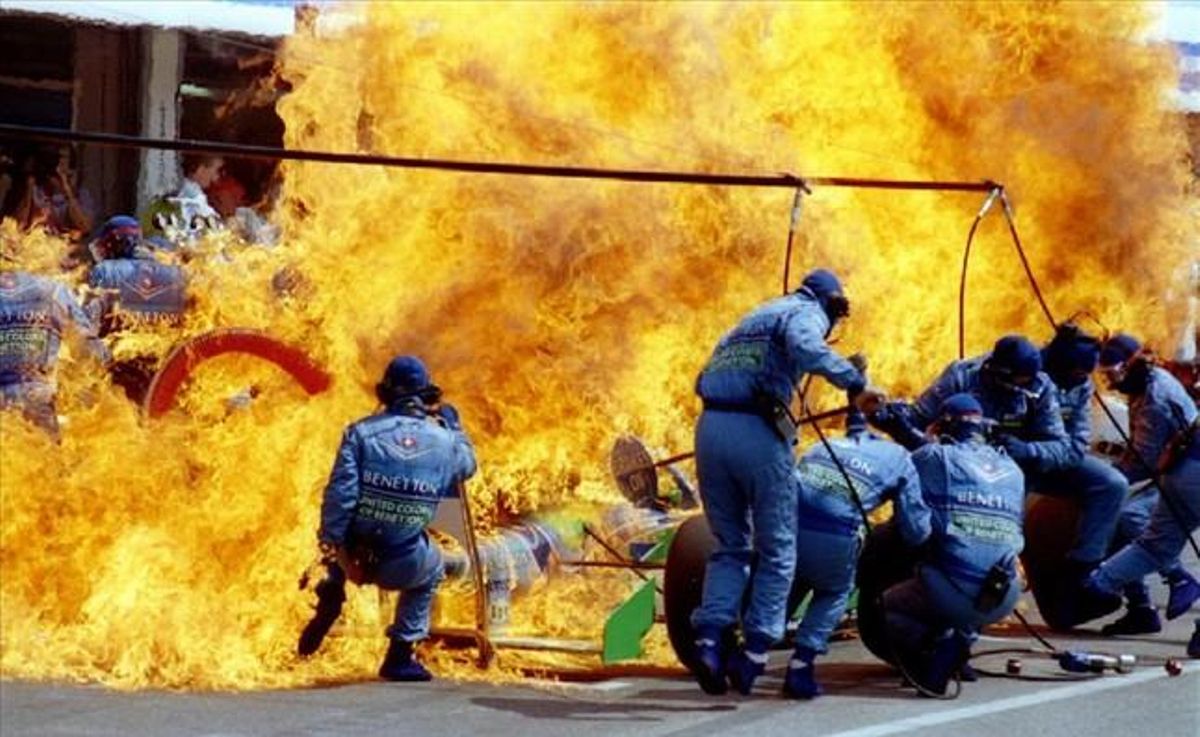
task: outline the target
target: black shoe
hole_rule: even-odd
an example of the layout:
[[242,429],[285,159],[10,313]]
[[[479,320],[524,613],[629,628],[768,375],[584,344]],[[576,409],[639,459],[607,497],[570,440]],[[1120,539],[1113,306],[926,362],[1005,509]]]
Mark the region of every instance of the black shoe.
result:
[[812,651],[794,653],[789,663],[784,682],[782,692],[785,698],[810,700],[824,693],[815,678]]
[[935,644],[924,667],[917,676],[924,691],[940,696],[945,694],[950,681],[960,669],[968,654],[968,644],[962,636],[957,633],[940,638]]
[[1067,584],[1065,595],[1060,597],[1060,610],[1055,618],[1053,628],[1057,630],[1067,630],[1090,621],[1101,618],[1119,610],[1122,604],[1121,595],[1102,591],[1086,578],[1079,584]]
[[1107,636],[1155,634],[1162,630],[1161,620],[1156,610],[1150,606],[1138,606],[1127,610],[1121,618],[1103,627],[1101,633]]
[[413,655],[413,643],[401,640],[392,640],[378,673],[381,679],[396,682],[427,682],[432,680],[433,676]]
[[315,614],[303,630],[298,642],[297,651],[301,657],[310,656],[319,649],[324,639],[340,615],[346,596],[343,582],[332,578],[325,578],[316,587],[318,601]]

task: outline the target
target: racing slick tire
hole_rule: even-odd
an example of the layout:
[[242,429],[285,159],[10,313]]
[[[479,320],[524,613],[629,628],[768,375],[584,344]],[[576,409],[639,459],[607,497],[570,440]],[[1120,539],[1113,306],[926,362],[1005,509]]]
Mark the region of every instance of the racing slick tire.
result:
[[1024,525],[1025,545],[1020,557],[1030,589],[1043,621],[1053,630],[1066,631],[1080,623],[1067,618],[1072,608],[1062,597],[1074,595],[1067,563],[1067,555],[1073,544],[1080,515],[1080,504],[1074,499],[1036,494],[1031,494],[1026,505]]
[[890,521],[874,527],[867,538],[858,563],[856,582],[859,591],[857,623],[860,637],[865,647],[875,656],[888,663],[895,664],[893,649],[888,643],[882,600],[883,593],[892,586],[908,579],[914,575],[918,558],[917,551],[905,543],[895,523]]
[[[694,661],[695,633],[691,623],[692,612],[700,605],[708,558],[718,544],[703,514],[687,518],[679,527],[669,548],[665,566],[663,588],[664,611],[670,643],[680,662],[692,671]],[[808,590],[807,586],[795,583],[789,595],[788,611],[793,613]],[[730,631],[727,646],[732,646],[734,633]]]

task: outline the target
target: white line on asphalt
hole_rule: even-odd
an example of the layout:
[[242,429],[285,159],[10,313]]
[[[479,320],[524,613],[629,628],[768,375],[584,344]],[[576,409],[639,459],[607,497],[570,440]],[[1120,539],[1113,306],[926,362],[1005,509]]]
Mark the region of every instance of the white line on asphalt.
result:
[[[1163,668],[1153,668],[1129,675],[1104,677],[1065,687],[1045,690],[1030,694],[1002,699],[987,703],[928,714],[836,733],[826,737],[880,737],[1015,709],[1072,698],[1085,694],[1130,686],[1169,676]],[[1185,666],[1183,675],[1189,675],[1200,669],[1194,666]]]
[[618,679],[593,682],[556,681],[535,679],[527,682],[531,688],[569,697],[601,697],[610,698],[618,692],[629,689],[634,685],[631,681]]
[[603,681],[592,684],[585,684],[582,686],[588,690],[605,691],[617,690],[632,685],[630,681],[616,680]]

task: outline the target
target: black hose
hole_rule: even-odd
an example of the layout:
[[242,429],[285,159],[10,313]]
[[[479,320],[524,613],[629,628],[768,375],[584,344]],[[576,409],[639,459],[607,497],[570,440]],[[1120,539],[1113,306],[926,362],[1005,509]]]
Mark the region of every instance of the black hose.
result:
[[1017,230],[1015,221],[1009,201],[1002,187],[999,194],[1003,211],[1011,236],[1027,278],[1044,315],[1052,328],[1057,328],[1057,323],[1052,314],[1031,268]]
[[974,219],[969,231],[964,251],[961,270],[958,306],[958,356],[960,360],[965,358],[965,303],[968,268],[973,241],[979,225],[1002,190],[998,187],[991,190]]
[[1052,654],[1057,654],[1061,651],[1057,648],[1049,641],[1034,629],[1031,624],[1027,619],[1019,610],[1014,608],[1013,613],[1024,627],[1027,632]]
[[583,523],[582,528],[584,533],[593,539],[623,567],[631,571],[644,581],[651,582],[659,595],[664,595],[663,589],[658,585],[657,581],[640,570],[628,560],[613,546],[592,529],[590,525]]
[[[1131,456],[1148,472],[1150,480],[1158,490],[1170,513],[1182,530],[1186,529],[1184,517],[1171,497],[1165,490],[1158,472],[1134,447],[1127,432],[1121,427],[1105,401],[1098,391],[1093,391],[1093,395],[1125,444]],[[1013,243],[1033,292],[1047,320],[1054,329],[1058,327],[1030,265],[1016,227],[1015,220],[1009,201],[1002,187],[997,187],[1003,211]],[[969,240],[963,264],[963,285],[960,290],[960,358],[962,357],[963,307],[967,261],[970,251]],[[1200,558],[1200,548],[1191,532],[1185,532],[1186,537],[1195,554]]]
[[783,275],[783,295],[787,295],[790,290],[790,271],[795,233],[799,222],[801,211],[801,199],[804,193],[812,193],[803,183],[795,189],[795,192],[791,211],[789,228],[786,245]]
[[[1093,395],[1112,425],[1117,431],[1131,456],[1149,473],[1149,480],[1159,491],[1159,498],[1164,501],[1170,513],[1182,530],[1186,529],[1183,515],[1176,505],[1175,501],[1162,485],[1159,473],[1134,447],[1128,434],[1121,426],[1105,400],[1098,391],[1094,391]],[[1200,558],[1200,547],[1190,531],[1185,533],[1187,540],[1195,554]]]

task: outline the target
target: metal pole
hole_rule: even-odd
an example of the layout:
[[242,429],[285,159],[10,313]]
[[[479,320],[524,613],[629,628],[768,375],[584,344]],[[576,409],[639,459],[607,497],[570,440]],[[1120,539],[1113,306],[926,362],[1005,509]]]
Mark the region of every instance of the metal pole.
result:
[[464,519],[464,536],[471,565],[475,587],[475,636],[478,649],[478,665],[482,668],[488,668],[495,654],[489,637],[488,604],[488,593],[474,528],[473,517],[465,484],[460,482],[458,488]]
[[774,187],[796,189],[811,184],[826,186],[885,189],[964,191],[986,192],[997,186],[994,182],[889,180],[841,177],[800,177],[790,174],[752,175],[575,167],[374,155],[284,148],[210,141],[167,139],[30,126],[0,124],[0,138],[61,143],[78,143],[135,148],[147,148],[255,159],[307,161],[474,173],[585,179],[729,186]]

